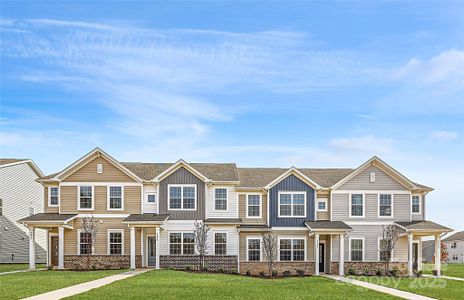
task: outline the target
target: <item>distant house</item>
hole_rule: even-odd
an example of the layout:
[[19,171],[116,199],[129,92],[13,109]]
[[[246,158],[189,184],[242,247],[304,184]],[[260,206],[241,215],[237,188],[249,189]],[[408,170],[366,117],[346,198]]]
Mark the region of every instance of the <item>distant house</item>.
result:
[[[43,197],[44,199],[44,191],[42,185],[35,180],[44,175],[33,161],[28,159],[0,159],[0,263],[27,263],[29,260],[29,236],[30,232],[28,228],[18,223],[19,219],[35,214],[43,212],[44,208]],[[39,263],[45,263],[47,258],[46,231],[39,229],[35,231],[35,260]]]
[[433,263],[434,261],[434,250],[435,252],[434,245],[435,245],[434,240],[428,240],[422,242],[422,261],[425,263]]
[[443,241],[447,247],[448,253],[448,263],[464,263],[464,231],[459,231],[461,232],[457,232],[450,236],[444,239]]

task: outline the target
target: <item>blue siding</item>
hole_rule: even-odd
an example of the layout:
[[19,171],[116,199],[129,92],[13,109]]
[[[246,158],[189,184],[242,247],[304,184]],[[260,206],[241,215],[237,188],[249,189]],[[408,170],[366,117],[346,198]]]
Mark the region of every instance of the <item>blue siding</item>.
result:
[[[270,224],[271,226],[286,227],[304,227],[304,221],[315,221],[314,210],[314,205],[315,201],[314,196],[314,189],[298,178],[294,175],[290,175],[284,179],[272,188],[270,189],[269,194]],[[306,191],[307,206],[306,209],[307,214],[306,218],[278,218],[278,191]]]

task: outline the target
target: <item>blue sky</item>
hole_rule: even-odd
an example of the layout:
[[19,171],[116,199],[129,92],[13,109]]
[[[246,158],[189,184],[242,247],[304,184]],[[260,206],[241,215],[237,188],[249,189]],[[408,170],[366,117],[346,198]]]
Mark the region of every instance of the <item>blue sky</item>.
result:
[[34,159],[45,173],[58,171],[98,145],[118,159],[124,161],[175,161],[180,158],[190,161],[236,162],[241,166],[356,167],[376,154],[412,179],[436,188],[428,197],[427,218],[464,230],[464,96],[464,1],[317,2],[299,1],[280,3],[276,1],[242,2],[196,1],[164,3],[158,2],[1,1],[1,82],[0,155],[5,157],[26,157]]

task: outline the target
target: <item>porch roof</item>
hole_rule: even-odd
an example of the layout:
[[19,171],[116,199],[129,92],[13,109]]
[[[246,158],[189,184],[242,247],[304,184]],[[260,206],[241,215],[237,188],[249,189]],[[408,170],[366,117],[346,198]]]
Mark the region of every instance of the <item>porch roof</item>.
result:
[[435,233],[445,233],[453,231],[453,229],[447,227],[433,222],[431,221],[412,221],[410,222],[395,222],[395,224],[404,229],[408,232],[417,233],[415,234],[429,235]]
[[268,226],[263,224],[243,224],[239,226],[238,229],[241,232],[255,232],[268,231],[272,229]]
[[77,217],[77,214],[68,214],[48,213],[37,213],[39,214],[32,215],[18,220],[18,222],[23,223],[30,223],[39,222],[44,223],[48,222],[53,223],[66,223],[72,220]]
[[132,214],[123,220],[123,223],[138,224],[162,224],[169,218],[169,214],[159,214],[149,213],[146,213],[142,214]]
[[239,224],[243,221],[242,220],[241,218],[209,218],[205,220],[205,223],[216,224]]
[[312,232],[347,232],[352,230],[352,228],[345,223],[341,221],[309,221],[305,222],[305,224],[309,229]]

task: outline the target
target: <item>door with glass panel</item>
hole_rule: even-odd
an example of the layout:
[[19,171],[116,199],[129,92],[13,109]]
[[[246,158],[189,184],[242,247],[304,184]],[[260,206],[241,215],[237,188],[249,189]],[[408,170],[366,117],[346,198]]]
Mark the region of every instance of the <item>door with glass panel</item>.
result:
[[154,237],[148,237],[148,266],[151,267],[155,267],[156,265],[156,238]]

